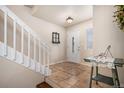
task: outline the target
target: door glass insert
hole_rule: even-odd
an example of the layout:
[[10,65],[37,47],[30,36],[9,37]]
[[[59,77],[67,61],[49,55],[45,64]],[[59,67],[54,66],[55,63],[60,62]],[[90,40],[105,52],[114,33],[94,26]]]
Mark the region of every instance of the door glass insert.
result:
[[72,53],[74,53],[74,37],[72,37]]

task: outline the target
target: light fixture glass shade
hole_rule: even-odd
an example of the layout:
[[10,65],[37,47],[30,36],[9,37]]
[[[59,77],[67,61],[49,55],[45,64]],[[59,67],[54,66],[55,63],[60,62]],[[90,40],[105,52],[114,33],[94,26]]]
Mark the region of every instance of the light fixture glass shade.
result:
[[73,19],[74,18],[69,17],[66,19],[67,23],[72,23]]

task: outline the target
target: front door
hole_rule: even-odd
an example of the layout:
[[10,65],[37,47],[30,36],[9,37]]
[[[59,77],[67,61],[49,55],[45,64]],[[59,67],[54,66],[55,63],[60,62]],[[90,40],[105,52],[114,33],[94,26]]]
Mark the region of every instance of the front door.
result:
[[79,63],[81,61],[80,56],[80,31],[68,31],[67,34],[67,57],[68,61]]

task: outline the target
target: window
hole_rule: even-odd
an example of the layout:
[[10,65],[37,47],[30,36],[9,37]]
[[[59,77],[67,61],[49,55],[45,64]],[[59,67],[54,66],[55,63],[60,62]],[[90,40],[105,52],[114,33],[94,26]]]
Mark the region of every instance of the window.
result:
[[92,49],[93,47],[93,29],[92,28],[88,28],[86,31],[87,37],[87,49]]

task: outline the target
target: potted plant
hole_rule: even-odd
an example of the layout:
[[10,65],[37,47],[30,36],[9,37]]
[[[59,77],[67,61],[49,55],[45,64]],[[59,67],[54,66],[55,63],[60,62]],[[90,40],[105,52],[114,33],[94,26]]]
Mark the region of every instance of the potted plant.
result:
[[114,22],[117,22],[118,27],[119,25],[120,30],[124,32],[124,5],[116,5],[115,8],[116,6],[116,11],[114,13],[113,17],[115,18]]

